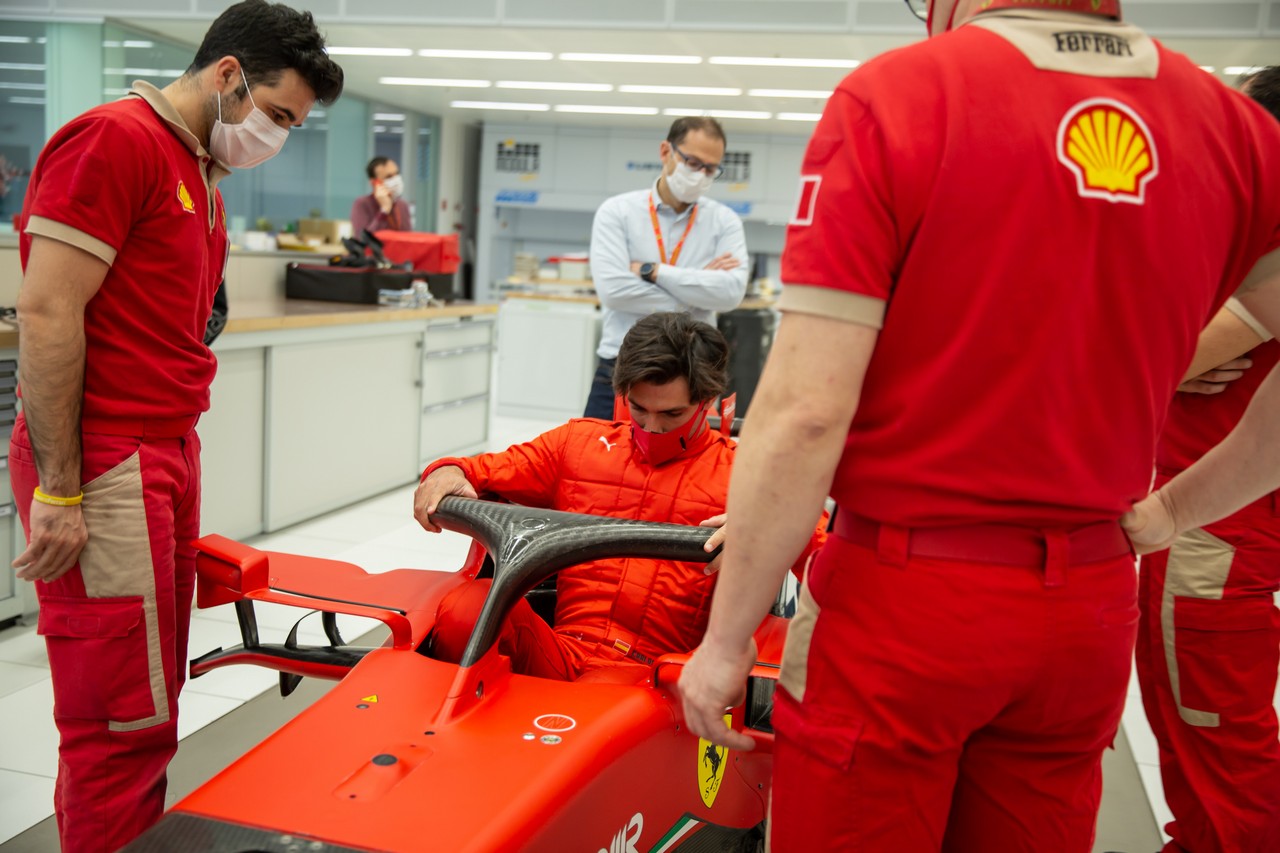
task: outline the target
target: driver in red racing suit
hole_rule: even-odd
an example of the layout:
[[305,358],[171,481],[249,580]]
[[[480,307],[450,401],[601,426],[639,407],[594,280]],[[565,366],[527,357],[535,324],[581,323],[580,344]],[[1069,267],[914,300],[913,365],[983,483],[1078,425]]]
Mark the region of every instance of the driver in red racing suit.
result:
[[[707,544],[712,551],[723,538],[724,511],[736,443],[706,427],[711,405],[726,387],[728,347],[718,330],[683,313],[658,313],[639,321],[624,339],[614,373],[614,390],[627,401],[631,421],[579,418],[506,451],[467,458],[441,458],[427,467],[415,497],[415,516],[427,531],[439,532],[430,517],[444,496],[492,493],[522,505],[658,522],[720,527]],[[613,678],[617,667],[648,665],[661,654],[690,651],[702,641],[718,566],[640,558],[614,558],[583,564],[558,572],[554,629],[522,599],[505,623],[498,645],[519,673],[572,681],[591,671],[594,678]],[[445,598],[438,609],[433,655],[446,660],[459,659],[488,590],[488,580],[464,585]],[[825,516],[793,569],[797,573],[825,539]]]

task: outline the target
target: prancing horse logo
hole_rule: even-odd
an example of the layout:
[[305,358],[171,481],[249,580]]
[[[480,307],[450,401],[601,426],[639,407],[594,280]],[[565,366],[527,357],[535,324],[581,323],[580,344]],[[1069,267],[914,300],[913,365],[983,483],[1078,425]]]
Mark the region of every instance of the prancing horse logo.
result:
[[610,443],[604,436],[600,436],[599,439],[606,447],[607,451],[611,451],[613,446],[616,446],[616,443]]

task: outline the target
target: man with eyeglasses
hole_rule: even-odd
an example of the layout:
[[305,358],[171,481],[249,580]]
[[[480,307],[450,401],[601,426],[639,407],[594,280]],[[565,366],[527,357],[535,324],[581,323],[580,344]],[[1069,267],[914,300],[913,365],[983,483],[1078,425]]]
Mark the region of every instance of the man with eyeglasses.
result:
[[775,700],[770,844],[772,850],[1043,851],[1082,853],[1091,850],[1101,789],[1101,759],[1121,720],[1139,620],[1134,552],[1153,550],[1280,487],[1280,375],[1265,380],[1231,437],[1149,497],[1159,433],[1205,324],[1233,293],[1268,332],[1280,332],[1280,126],[1262,108],[1121,19],[1118,0],[928,0],[929,40],[881,55],[857,68],[835,89],[808,145],[782,263],[782,322],[747,418],[730,488],[725,553],[706,634],[678,681],[689,731],[733,749],[751,749],[753,740],[723,723],[724,708],[740,701],[756,651],[751,637],[806,536],[806,522],[829,494],[839,504],[832,535],[809,568],[789,632]]
[[651,188],[616,195],[602,203],[594,219],[590,251],[591,272],[602,308],[603,326],[596,370],[583,416],[611,420],[614,412],[613,369],[622,340],[635,321],[655,312],[682,311],[714,326],[716,312],[730,311],[741,302],[747,286],[748,262],[742,222],[729,207],[702,196],[722,173],[726,138],[721,124],[711,117],[681,117],[674,122],[659,149],[663,169]]

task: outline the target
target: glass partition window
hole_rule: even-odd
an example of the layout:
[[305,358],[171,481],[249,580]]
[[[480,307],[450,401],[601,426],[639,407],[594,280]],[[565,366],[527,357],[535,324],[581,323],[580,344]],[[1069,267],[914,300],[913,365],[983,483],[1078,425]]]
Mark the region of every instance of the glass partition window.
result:
[[27,179],[45,139],[46,75],[45,59],[46,27],[44,23],[0,20],[0,231],[12,230],[14,215],[20,211],[27,184]]
[[191,48],[162,40],[108,23],[103,30],[103,102],[110,101],[126,95],[135,80],[144,80],[162,89],[184,74],[191,61],[194,52]]

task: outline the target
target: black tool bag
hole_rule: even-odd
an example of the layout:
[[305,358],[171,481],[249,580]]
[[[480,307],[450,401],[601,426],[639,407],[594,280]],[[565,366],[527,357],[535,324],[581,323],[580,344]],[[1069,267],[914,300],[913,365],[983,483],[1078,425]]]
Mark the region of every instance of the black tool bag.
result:
[[379,269],[371,267],[359,268],[289,263],[286,272],[286,297],[292,298],[370,304],[378,304],[379,290],[401,290],[412,287],[415,276],[413,272],[400,269]]

